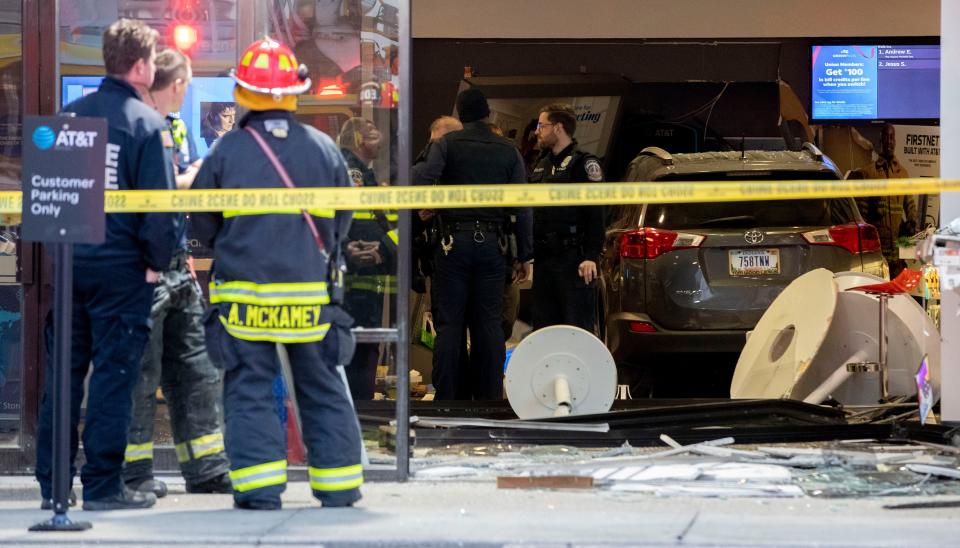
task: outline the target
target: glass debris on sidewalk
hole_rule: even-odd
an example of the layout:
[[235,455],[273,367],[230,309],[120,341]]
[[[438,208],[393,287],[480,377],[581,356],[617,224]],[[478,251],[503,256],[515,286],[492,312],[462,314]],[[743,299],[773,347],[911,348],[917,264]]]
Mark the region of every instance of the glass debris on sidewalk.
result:
[[[583,488],[575,479],[588,477],[593,490],[624,494],[633,493],[667,497],[679,496],[732,498],[751,497],[868,497],[960,495],[960,454],[955,447],[927,444],[898,444],[865,440],[767,445],[734,445],[735,440],[726,438],[688,445],[682,445],[663,435],[668,448],[634,448],[628,444],[612,449],[585,449],[562,445],[522,446],[504,444],[456,446],[431,449],[425,458],[414,458],[415,481],[493,481],[514,487],[552,485],[556,488]],[[523,478],[552,478],[557,481],[518,481]]]

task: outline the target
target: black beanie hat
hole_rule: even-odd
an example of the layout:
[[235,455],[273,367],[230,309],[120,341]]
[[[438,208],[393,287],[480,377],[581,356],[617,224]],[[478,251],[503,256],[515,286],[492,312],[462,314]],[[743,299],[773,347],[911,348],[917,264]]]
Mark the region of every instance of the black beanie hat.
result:
[[456,105],[459,118],[462,123],[470,123],[488,117],[490,113],[489,105],[485,96],[481,90],[477,88],[470,88],[463,91],[458,95]]

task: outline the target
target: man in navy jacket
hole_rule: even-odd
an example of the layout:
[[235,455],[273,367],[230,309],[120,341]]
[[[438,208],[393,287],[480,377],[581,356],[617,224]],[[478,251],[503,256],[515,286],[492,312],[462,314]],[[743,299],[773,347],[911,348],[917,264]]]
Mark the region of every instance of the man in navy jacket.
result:
[[[105,242],[97,245],[76,245],[74,249],[71,385],[71,464],[75,459],[78,446],[77,430],[85,378],[92,360],[93,368],[88,390],[83,439],[86,462],[81,472],[85,510],[107,510],[150,507],[157,501],[153,493],[141,493],[125,488],[121,476],[127,433],[131,417],[132,390],[139,377],[141,358],[150,333],[149,318],[154,287],[160,272],[169,265],[177,243],[181,215],[173,213],[128,213],[107,215]],[[155,74],[154,58],[158,33],[141,22],[122,19],[111,25],[103,34],[103,57],[108,75],[97,91],[63,108],[79,117],[103,117],[108,123],[106,190],[165,190],[174,188],[173,141],[163,117],[144,103],[134,86],[149,89]],[[41,486],[42,508],[52,507],[52,363],[48,362],[45,391],[39,420],[36,476]],[[46,331],[47,356],[52,356],[53,334],[52,318],[48,315]]]

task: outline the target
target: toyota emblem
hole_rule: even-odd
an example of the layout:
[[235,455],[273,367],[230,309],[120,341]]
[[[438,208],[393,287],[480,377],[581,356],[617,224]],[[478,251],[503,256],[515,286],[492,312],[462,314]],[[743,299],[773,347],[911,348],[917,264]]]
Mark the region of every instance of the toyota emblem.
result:
[[744,233],[744,238],[747,243],[754,244],[758,244],[762,242],[765,238],[765,234],[758,230],[751,230]]

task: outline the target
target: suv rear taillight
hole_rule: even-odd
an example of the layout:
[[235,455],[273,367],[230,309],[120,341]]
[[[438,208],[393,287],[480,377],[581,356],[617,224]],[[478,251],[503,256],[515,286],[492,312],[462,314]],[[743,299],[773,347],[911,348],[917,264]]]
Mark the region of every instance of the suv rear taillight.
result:
[[620,254],[623,258],[646,259],[652,259],[669,252],[683,249],[698,248],[706,238],[705,236],[651,228],[644,228],[624,233],[620,239]]
[[864,223],[857,224],[851,223],[803,233],[804,240],[813,245],[825,245],[841,247],[854,254],[880,251],[880,241],[877,229],[872,225]]

